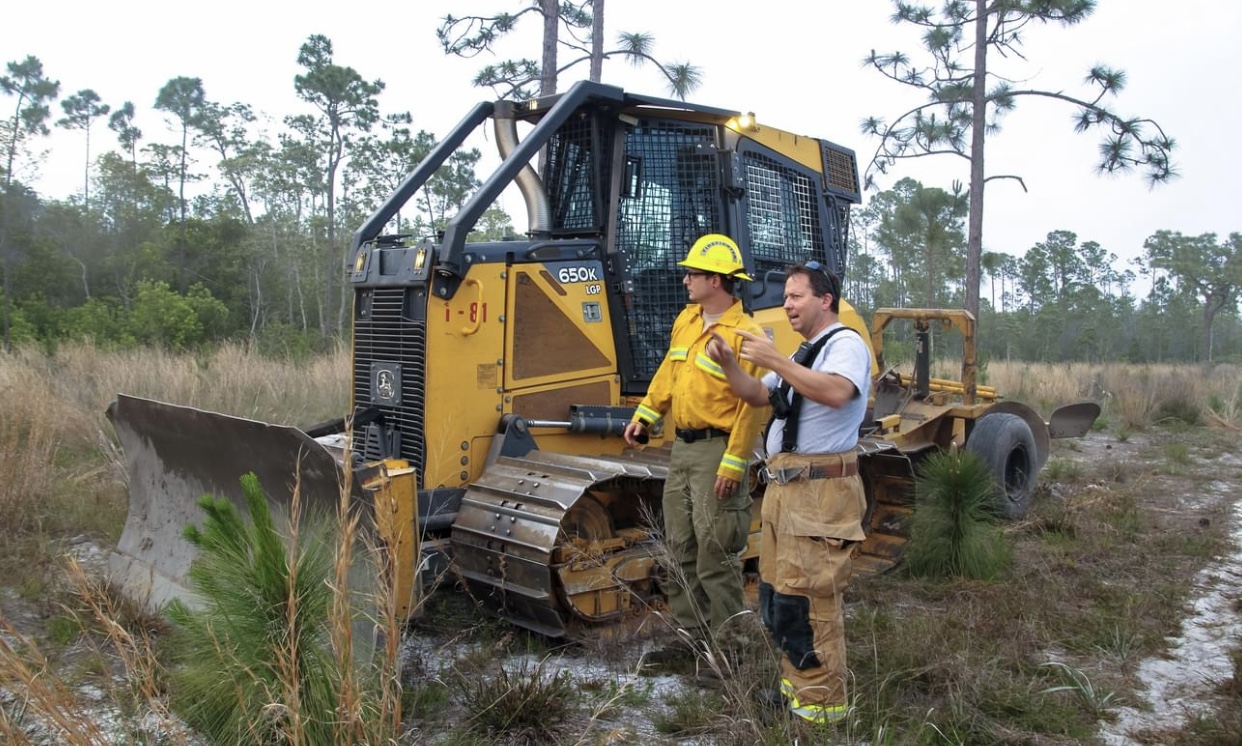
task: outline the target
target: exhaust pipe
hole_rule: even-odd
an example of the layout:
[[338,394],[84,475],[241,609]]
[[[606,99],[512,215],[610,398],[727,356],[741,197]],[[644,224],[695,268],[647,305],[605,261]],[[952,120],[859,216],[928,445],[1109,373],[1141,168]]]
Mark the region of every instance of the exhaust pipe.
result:
[[[532,237],[547,237],[550,233],[551,220],[549,199],[546,190],[535,169],[528,162],[514,180],[523,196],[528,217],[528,234]],[[498,150],[502,159],[507,159],[519,144],[516,119],[508,114],[503,115],[498,111],[494,117],[494,128]]]

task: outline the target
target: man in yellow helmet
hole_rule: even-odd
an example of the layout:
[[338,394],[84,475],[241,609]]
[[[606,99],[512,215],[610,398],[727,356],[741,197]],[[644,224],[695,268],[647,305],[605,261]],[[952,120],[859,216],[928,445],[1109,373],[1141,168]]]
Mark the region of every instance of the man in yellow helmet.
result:
[[[748,405],[731,391],[722,367],[707,355],[705,347],[713,332],[730,343],[737,355],[743,338],[735,332],[763,333],[732,292],[738,280],[749,281],[736,242],[721,234],[707,234],[697,240],[680,266],[686,267],[683,280],[690,302],[673,323],[669,348],[633,418],[624,431],[624,438],[632,447],[646,441],[648,430],[667,416],[675,436],[663,496],[665,536],[674,567],[670,567],[669,607],[677,624],[698,640],[721,631],[726,622],[744,610],[742,576],[738,555],[746,546],[751,518],[751,501],[747,481],[749,463],[767,408]],[[761,369],[744,361],[748,374],[757,375]],[[666,657],[675,651],[661,651]]]

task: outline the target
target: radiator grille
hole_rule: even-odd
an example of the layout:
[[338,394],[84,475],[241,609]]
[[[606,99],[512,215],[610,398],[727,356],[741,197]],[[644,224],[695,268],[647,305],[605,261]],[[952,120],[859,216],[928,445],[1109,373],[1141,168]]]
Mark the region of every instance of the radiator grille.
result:
[[[424,418],[426,365],[425,356],[426,329],[423,322],[410,320],[423,315],[410,312],[414,305],[425,301],[422,295],[416,295],[417,287],[367,289],[361,292],[357,307],[368,311],[355,318],[353,388],[355,408],[364,409],[374,403],[370,392],[372,363],[389,363],[399,365],[401,370],[401,389],[400,404],[396,407],[380,407],[387,436],[398,440],[398,454],[422,474],[424,466]],[[376,433],[367,433],[363,450],[364,457],[370,461],[384,456]]]

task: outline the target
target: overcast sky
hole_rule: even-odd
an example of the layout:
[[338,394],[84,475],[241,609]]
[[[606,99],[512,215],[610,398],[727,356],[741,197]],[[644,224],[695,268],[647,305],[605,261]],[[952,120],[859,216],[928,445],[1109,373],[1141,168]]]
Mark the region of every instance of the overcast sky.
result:
[[[1027,38],[1021,85],[1088,97],[1081,81],[1088,68],[1101,62],[1126,71],[1129,85],[1111,105],[1122,115],[1154,118],[1178,144],[1173,156],[1181,178],[1150,190],[1140,174],[1100,177],[1093,172],[1099,136],[1074,134],[1069,106],[1039,99],[1023,99],[988,142],[988,173],[1021,175],[1029,192],[1010,179],[988,184],[984,249],[1020,255],[1054,229],[1070,230],[1125,260],[1140,255],[1144,239],[1161,228],[1190,234],[1242,232],[1235,185],[1242,159],[1227,142],[1241,109],[1233,82],[1242,66],[1242,4],[1234,0],[1187,0],[1174,6],[1149,0],[1099,0],[1094,16],[1074,28],[1034,28]],[[0,63],[37,56],[64,96],[89,87],[114,107],[133,100],[146,143],[176,140],[153,105],[158,90],[173,76],[200,77],[210,101],[247,103],[277,124],[287,114],[309,112],[293,90],[298,48],[313,33],[333,41],[336,62],[387,84],[380,100],[384,112],[411,111],[415,127],[442,136],[477,102],[494,96],[469,84],[481,65],[504,57],[538,57],[537,20],[524,20],[528,31],[503,48],[502,56],[464,60],[444,56],[433,33],[443,16],[525,8],[529,0],[419,0],[415,2],[224,0],[198,4],[121,0],[90,2],[44,1],[7,7],[0,29]],[[775,0],[743,5],[685,0],[607,0],[607,39],[624,30],[653,34],[657,58],[699,66],[704,84],[691,98],[703,104],[756,113],[758,120],[800,134],[825,138],[857,150],[861,169],[870,160],[878,142],[859,133],[859,121],[868,116],[892,117],[918,100],[910,91],[860,64],[870,50],[919,52],[917,30],[889,23],[891,1]],[[51,147],[39,174],[23,174],[46,197],[64,197],[81,189],[83,146],[80,134],[60,133],[48,141]],[[877,185],[884,189],[905,175],[945,188],[968,177],[966,161],[944,156],[905,163]],[[658,74],[617,62],[605,63],[604,80],[636,92],[667,95]],[[115,147],[115,139],[101,122],[94,131],[92,151]],[[584,64],[562,78],[561,90],[588,73]]]

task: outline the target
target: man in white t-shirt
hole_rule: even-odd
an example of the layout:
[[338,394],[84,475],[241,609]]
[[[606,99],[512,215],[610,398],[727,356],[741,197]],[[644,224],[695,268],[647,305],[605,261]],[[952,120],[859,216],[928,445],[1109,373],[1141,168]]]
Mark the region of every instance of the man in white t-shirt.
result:
[[[792,328],[807,340],[793,357],[784,357],[766,336],[735,332],[744,338],[738,358],[719,335],[709,345],[707,353],[723,367],[731,387],[742,400],[757,406],[770,401],[774,417],[767,435],[766,485],[762,513],[759,604],[762,620],[782,652],[780,690],[765,690],[760,697],[810,722],[823,723],[844,719],[847,709],[843,594],[852,572],[851,551],[864,537],[865,494],[854,451],[866,409],[870,382],[871,352],[861,335],[839,322],[839,279],[816,262],[787,267],[784,308]],[[760,379],[745,373],[737,358],[772,371]]]

